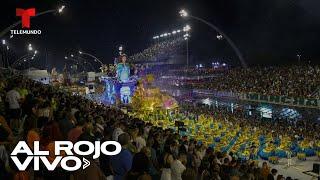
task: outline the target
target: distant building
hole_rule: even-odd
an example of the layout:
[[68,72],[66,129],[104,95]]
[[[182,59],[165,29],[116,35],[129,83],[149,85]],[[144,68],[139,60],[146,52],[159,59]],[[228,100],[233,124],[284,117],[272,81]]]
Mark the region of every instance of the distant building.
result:
[[23,74],[29,78],[35,81],[41,82],[41,83],[45,84],[49,84],[50,82],[50,75],[47,70],[41,70],[33,68],[32,68],[25,70]]

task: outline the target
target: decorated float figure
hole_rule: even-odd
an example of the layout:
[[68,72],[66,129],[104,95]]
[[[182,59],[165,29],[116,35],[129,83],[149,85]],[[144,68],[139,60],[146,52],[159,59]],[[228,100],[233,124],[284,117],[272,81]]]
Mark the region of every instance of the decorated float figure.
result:
[[101,80],[105,82],[105,89],[103,101],[106,104],[118,104],[116,103],[124,104],[128,104],[131,102],[131,98],[136,88],[137,82],[137,77],[135,76],[130,76],[130,66],[127,62],[127,57],[125,54],[121,54],[119,58],[118,57],[119,63],[114,66],[116,66],[115,70],[116,72],[115,77],[109,76],[103,76],[102,75]]

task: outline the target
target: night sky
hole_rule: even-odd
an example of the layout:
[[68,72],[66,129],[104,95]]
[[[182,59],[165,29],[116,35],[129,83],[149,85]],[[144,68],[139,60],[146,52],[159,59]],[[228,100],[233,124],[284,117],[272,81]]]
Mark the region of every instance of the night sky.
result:
[[[305,62],[310,61],[316,63],[320,62],[320,14],[320,1],[316,0],[197,0],[188,1],[174,0],[125,0],[79,0],[65,1],[43,0],[32,1],[26,0],[1,0],[1,14],[0,29],[2,30],[19,19],[15,14],[15,8],[26,8],[35,7],[37,12],[55,8],[62,4],[67,5],[63,15],[55,15],[49,14],[31,19],[31,29],[41,29],[43,33],[39,36],[35,35],[19,35],[9,39],[9,35],[5,36],[12,50],[18,58],[27,52],[27,44],[31,43],[40,53],[40,65],[44,66],[46,61],[49,68],[56,66],[60,68],[64,65],[64,56],[82,50],[95,55],[106,63],[112,63],[120,43],[126,47],[126,53],[130,55],[140,51],[152,44],[152,37],[157,34],[190,24],[192,28],[190,43],[190,54],[194,63],[208,63],[214,60],[222,60],[229,64],[238,65],[238,60],[235,54],[226,42],[217,40],[215,31],[203,24],[191,19],[182,19],[178,13],[179,9],[186,8],[192,15],[200,17],[214,24],[224,31],[235,43],[242,52],[247,62],[251,65],[268,64],[267,65],[292,63],[297,61],[297,53],[302,55],[301,59]],[[19,25],[16,29],[22,29]]]

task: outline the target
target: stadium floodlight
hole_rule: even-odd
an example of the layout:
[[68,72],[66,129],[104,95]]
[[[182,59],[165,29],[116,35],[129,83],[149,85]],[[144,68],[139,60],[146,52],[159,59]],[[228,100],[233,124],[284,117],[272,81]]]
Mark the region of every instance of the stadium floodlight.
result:
[[69,56],[74,57],[74,55],[72,54]]
[[156,36],[156,39],[159,39],[159,36]]
[[183,9],[179,11],[180,16],[183,17],[187,17],[188,16],[188,12],[185,10]]
[[37,54],[39,52],[36,50],[35,49],[34,54]]
[[2,41],[3,46],[4,45],[6,44],[6,40],[4,38]]
[[31,59],[33,60],[34,59],[34,55]]
[[80,55],[81,53],[82,55],[82,51],[78,51]]
[[190,31],[191,29],[191,27],[189,25],[185,25],[187,26],[183,27],[183,31],[186,32]]
[[220,34],[219,34],[216,36],[218,40],[222,40],[223,38],[224,37]]
[[65,6],[63,4],[62,6],[58,8],[58,13],[60,13],[61,14],[65,8]]
[[160,35],[161,39],[164,35],[162,34]]
[[68,59],[68,57],[66,56],[63,58]]
[[179,29],[175,32],[180,33],[182,31]]
[[164,33],[164,37],[168,36],[168,34],[166,33]]
[[184,40],[188,40],[188,37],[184,37]]
[[167,33],[169,37],[171,34],[171,33]]
[[178,32],[174,30],[173,32],[172,30],[172,34],[176,34]]

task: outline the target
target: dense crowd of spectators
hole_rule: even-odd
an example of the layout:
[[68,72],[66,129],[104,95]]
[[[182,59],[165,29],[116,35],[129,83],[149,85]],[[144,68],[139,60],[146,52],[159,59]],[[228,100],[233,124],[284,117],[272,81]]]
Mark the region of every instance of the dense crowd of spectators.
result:
[[261,130],[263,132],[259,135],[267,136],[271,131],[273,137],[282,137],[289,136],[291,141],[294,142],[298,139],[305,139],[309,141],[314,147],[316,141],[320,139],[320,135],[316,132],[320,131],[320,123],[315,120],[311,118],[291,119],[277,118],[265,120],[261,120],[261,114],[253,114],[250,116],[246,113],[244,109],[238,108],[232,113],[227,108],[223,107],[216,108],[212,109],[212,107],[205,105],[197,105],[201,108],[197,108],[190,104],[186,104],[182,106],[185,111],[189,113],[200,114],[206,114],[211,115],[217,119],[218,119],[232,123],[235,126],[249,127],[251,129]]
[[214,75],[216,74],[225,72],[228,68],[227,66],[222,66],[218,68],[195,68],[191,67],[187,68],[178,68],[169,70],[169,72],[167,73],[173,74],[177,76],[187,77],[198,76],[209,76]]
[[158,61],[169,57],[170,55],[175,54],[180,51],[181,45],[183,41],[183,38],[179,37],[177,38],[173,38],[157,42],[141,52],[140,52],[129,57],[129,59],[130,61],[135,63],[140,62],[147,62]]
[[[75,96],[51,86],[47,86],[21,77],[7,78],[0,77],[0,103],[1,109],[0,124],[0,179],[28,180],[33,178],[38,179],[57,179],[92,180],[105,179],[146,180],[154,179],[169,180],[187,180],[200,179],[204,180],[229,179],[284,179],[283,175],[278,175],[276,170],[270,168],[266,162],[260,168],[255,162],[239,162],[232,154],[217,152],[203,144],[199,144],[197,140],[181,137],[171,129],[163,129],[159,127],[155,127],[150,124],[135,118],[131,118],[120,110],[95,103],[79,96]],[[8,155],[19,140],[25,140],[30,146],[35,141],[40,141],[41,150],[53,151],[52,144],[57,140],[82,141],[103,141],[116,140],[123,146],[120,154],[113,156],[100,156],[99,160],[90,159],[91,165],[86,169],[73,172],[66,172],[60,168],[50,172],[43,167],[38,171],[33,171],[31,166],[25,171],[18,171]]]
[[258,67],[243,69],[245,68],[232,68],[222,72],[211,69],[199,70],[197,73],[188,71],[186,72],[187,74],[204,75],[217,74],[217,76],[205,80],[199,79],[197,83],[190,83],[185,86],[200,89],[207,89],[221,91],[229,91],[243,93],[253,92],[265,95],[281,95],[293,97],[320,97],[318,92],[320,83],[320,66],[298,65],[293,66],[273,67]]

